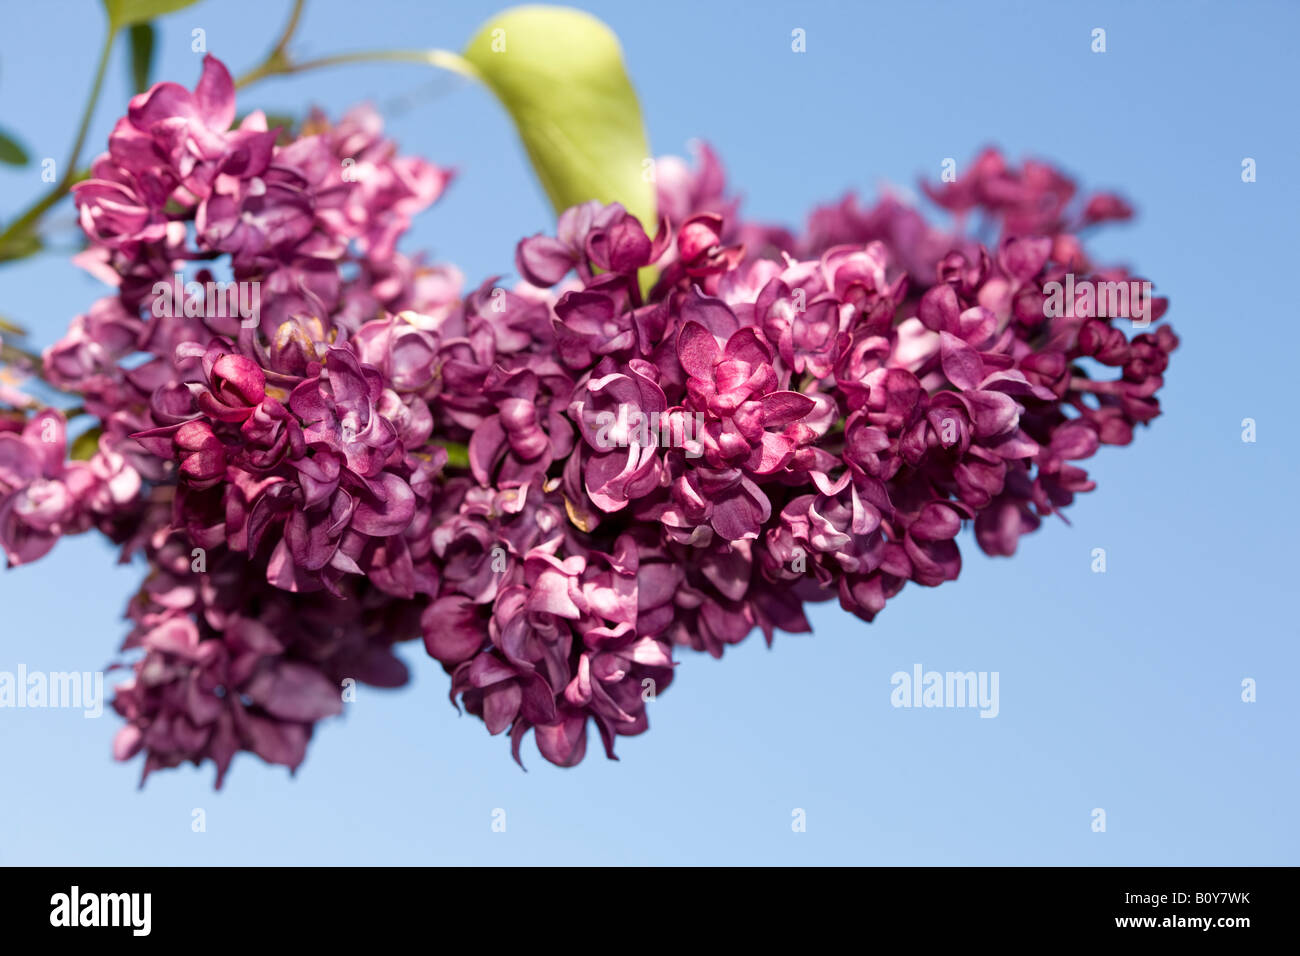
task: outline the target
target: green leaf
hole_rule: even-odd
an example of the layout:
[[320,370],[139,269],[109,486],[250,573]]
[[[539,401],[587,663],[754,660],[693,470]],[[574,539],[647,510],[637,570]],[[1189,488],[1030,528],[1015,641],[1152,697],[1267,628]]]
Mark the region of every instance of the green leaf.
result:
[[136,93],[148,90],[155,43],[155,31],[150,23],[138,23],[131,26],[129,33],[130,65],[133,88]]
[[619,202],[652,233],[657,217],[654,184],[642,174],[650,154],[637,97],[628,78],[617,36],[601,21],[585,12],[565,7],[526,6],[509,9],[487,22],[469,43],[463,55],[511,114],[539,180],[557,212],[584,201]]
[[198,0],[102,0],[109,20],[110,31],[115,33],[120,29],[140,23],[145,23],[161,15],[185,8],[194,4]]
[[0,237],[0,263],[29,257],[41,251],[43,243],[39,236],[32,232],[29,227],[12,236],[5,238]]
[[468,450],[468,446],[462,443],[451,442],[435,438],[431,443],[446,449],[448,456],[447,467],[468,469],[470,465]]
[[28,163],[30,158],[25,149],[14,139],[0,129],[0,163],[17,166],[22,166]]
[[98,449],[98,442],[103,430],[101,426],[94,426],[76,438],[72,444],[69,454],[70,459],[82,461],[91,459]]

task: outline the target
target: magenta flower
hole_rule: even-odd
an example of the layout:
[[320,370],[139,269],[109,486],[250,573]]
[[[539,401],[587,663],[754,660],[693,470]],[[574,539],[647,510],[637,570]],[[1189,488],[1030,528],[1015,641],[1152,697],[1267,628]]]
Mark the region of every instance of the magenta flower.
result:
[[0,433],[0,545],[7,554],[9,567],[31,562],[47,554],[62,535],[85,530],[90,523],[84,501],[93,491],[96,479],[87,464],[79,462],[65,463],[66,423],[58,412],[44,411],[33,417],[20,434]]
[[[673,680],[678,646],[719,656],[753,632],[808,632],[807,603],[832,600],[869,622],[908,584],[933,588],[960,575],[964,524],[986,554],[1001,555],[1096,484],[1081,465],[1103,445],[1124,445],[1160,412],[1157,395],[1178,337],[1164,324],[1129,332],[1122,318],[1050,307],[1080,282],[1138,281],[1090,259],[1080,230],[1132,216],[1126,201],[1107,192],[1076,200],[1076,185],[1053,167],[984,151],[957,181],[925,189],[956,221],[941,229],[894,197],[866,207],[852,197],[814,210],[801,233],[743,220],[714,153],[703,147],[696,169],[668,159],[657,164],[658,222],[641,223],[619,204],[586,203],[562,212],[554,233],[521,240],[514,253],[521,284],[505,290],[497,277],[462,292],[459,272],[397,251],[413,217],[440,197],[451,173],[395,151],[372,110],[355,109],[335,124],[314,113],[293,137],[251,112],[235,129],[235,88],[223,64],[208,56],[194,91],[166,82],[134,98],[74,199],[90,248],[77,261],[115,286],[44,353],[48,381],[78,394],[91,425],[69,462],[64,416],[24,407],[0,417],[0,541],[12,566],[40,558],[62,535],[96,528],[149,568],[129,608],[116,757],[144,754],[144,771],[213,760],[219,786],[237,752],[296,769],[318,722],[342,712],[349,681],[397,687],[407,674],[392,645],[417,638],[449,675],[451,701],[509,740],[516,760],[530,730],[544,759],[566,768],[582,761],[593,725],[609,758],[618,738],[646,732],[652,705]],[[258,302],[249,314],[210,307],[218,275]],[[988,225],[988,244],[965,232],[975,214]],[[1168,303],[1154,298],[1145,317],[1158,324]]]

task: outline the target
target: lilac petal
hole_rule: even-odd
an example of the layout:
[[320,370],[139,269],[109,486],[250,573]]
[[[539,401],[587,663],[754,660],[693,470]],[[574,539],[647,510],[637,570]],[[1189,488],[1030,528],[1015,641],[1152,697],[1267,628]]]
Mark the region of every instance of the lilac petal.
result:
[[945,376],[957,387],[963,390],[977,388],[984,374],[983,363],[978,353],[960,338],[944,330],[940,333],[941,349],[941,360]]
[[949,284],[945,283],[931,288],[922,296],[918,311],[918,316],[925,327],[933,331],[949,331],[956,327],[960,310],[957,294]]
[[[43,472],[41,458],[37,451],[26,442],[11,434],[0,434],[0,485],[19,487],[25,485],[41,476]],[[168,440],[166,458],[171,458],[170,444]]]
[[960,515],[951,507],[945,503],[931,502],[924,506],[920,515],[909,527],[909,533],[919,539],[936,541],[954,538],[961,526]]
[[522,277],[532,285],[544,288],[556,285],[574,265],[574,255],[570,247],[558,240],[544,235],[539,235],[520,241],[516,251],[516,266]]
[[807,396],[793,391],[779,391],[766,394],[760,401],[762,408],[762,423],[764,427],[779,428],[804,418],[816,407],[816,402]]
[[234,121],[236,108],[234,83],[226,67],[210,53],[204,57],[203,72],[193,94],[200,114],[208,126],[218,132],[223,132],[229,129]]
[[[356,531],[376,537],[384,537],[397,534],[407,527],[415,513],[415,496],[409,485],[399,477],[389,472],[384,472],[371,482],[371,495],[360,498],[350,524]],[[373,487],[377,484],[382,487],[377,490]]]
[[262,697],[254,699],[272,714],[285,720],[311,722],[343,712],[341,691],[317,669],[309,665],[290,661],[279,663],[272,672],[272,679],[268,684]]
[[1099,446],[1099,442],[1096,431],[1086,422],[1074,421],[1060,426],[1053,432],[1050,444],[1051,451],[1062,458],[1074,460],[1087,458],[1094,454]]
[[693,287],[681,306],[681,319],[683,323],[697,322],[716,337],[727,340],[739,330],[739,323],[733,311],[720,299],[708,297],[701,293],[697,287]]
[[465,597],[450,597],[437,600],[427,607],[420,618],[426,650],[432,657],[447,664],[452,664],[469,659],[477,653],[486,635],[486,629],[482,626],[474,604]]
[[519,713],[522,699],[522,690],[516,681],[494,684],[483,693],[483,719],[490,734],[497,735],[509,727]]
[[573,766],[580,762],[585,754],[586,746],[586,716],[568,718],[552,725],[539,725],[534,729],[539,750],[548,761],[563,767]]
[[249,748],[269,763],[286,766],[295,770],[305,757],[308,734],[307,728],[301,723],[287,723],[276,719],[247,714],[241,720]]
[[971,411],[971,417],[977,437],[984,438],[1001,434],[1014,427],[1018,420],[1020,406],[1010,396],[998,391],[972,390],[964,393],[963,397]]
[[691,321],[684,325],[678,338],[677,349],[679,360],[686,371],[695,378],[711,379],[714,366],[720,357],[720,350],[713,335],[701,324]]

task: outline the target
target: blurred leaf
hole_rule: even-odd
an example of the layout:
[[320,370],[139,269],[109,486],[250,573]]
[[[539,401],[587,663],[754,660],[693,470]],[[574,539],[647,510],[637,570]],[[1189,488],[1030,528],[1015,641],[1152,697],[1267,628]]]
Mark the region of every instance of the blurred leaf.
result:
[[76,438],[72,444],[68,456],[73,460],[90,460],[98,449],[98,442],[103,430],[101,426],[94,426]]
[[446,449],[448,456],[447,465],[448,467],[469,469],[470,465],[467,445],[438,439],[434,439],[432,443]]
[[654,185],[643,176],[644,162],[650,155],[638,101],[627,75],[617,37],[603,22],[585,12],[565,7],[527,6],[509,9],[486,23],[468,45],[463,55],[511,114],[539,179],[557,212],[584,201],[620,202],[652,233],[657,217]]
[[29,231],[25,230],[15,235],[0,239],[0,262],[25,258],[35,254],[42,249],[43,244],[39,236]]
[[294,128],[296,121],[294,117],[286,114],[272,113],[266,113],[266,120],[269,129],[274,129],[278,127],[283,127],[285,131],[291,133]]
[[21,166],[26,165],[31,159],[25,149],[14,139],[0,129],[0,162],[8,165]]
[[20,337],[25,337],[29,334],[24,328],[10,321],[0,314],[0,332],[5,332]]
[[111,31],[115,32],[125,27],[147,22],[158,16],[193,5],[198,0],[101,0],[108,16]]
[[153,59],[155,40],[154,28],[148,23],[138,23],[131,26],[129,33],[130,65],[133,88],[136,93],[142,92],[148,89]]

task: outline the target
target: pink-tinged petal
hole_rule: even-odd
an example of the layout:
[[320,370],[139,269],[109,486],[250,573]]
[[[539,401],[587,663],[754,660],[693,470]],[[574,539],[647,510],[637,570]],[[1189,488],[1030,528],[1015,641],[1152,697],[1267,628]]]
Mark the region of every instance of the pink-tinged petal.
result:
[[305,756],[308,739],[308,729],[303,724],[283,722],[277,719],[266,718],[246,713],[240,721],[249,748],[269,763],[286,766],[294,770],[301,764]]
[[529,723],[542,725],[555,723],[557,717],[555,694],[545,678],[536,673],[527,673],[520,676],[523,693],[521,704],[521,714]]
[[476,656],[471,663],[468,676],[472,686],[479,688],[485,688],[504,681],[513,680],[517,675],[516,671],[509,665],[490,653],[483,653]]
[[679,335],[677,345],[678,356],[683,368],[693,377],[711,380],[714,366],[720,358],[721,352],[713,335],[702,325],[695,322],[686,322]]
[[494,684],[483,693],[483,719],[490,734],[496,735],[508,728],[518,715],[522,699],[522,690],[516,681]]
[[749,458],[745,462],[745,470],[750,474],[758,476],[769,475],[783,468],[793,456],[795,449],[794,444],[782,435],[770,432],[764,432]]
[[746,327],[739,330],[728,339],[723,353],[726,360],[738,360],[753,366],[763,365],[771,361],[771,352],[758,330],[752,327]]
[[761,526],[758,508],[752,500],[739,490],[735,490],[715,503],[710,518],[713,529],[726,540],[734,541],[757,537]]
[[576,707],[584,706],[590,703],[593,697],[590,655],[583,653],[579,659],[577,672],[565,689],[564,696],[569,703]]
[[1031,458],[1040,451],[1040,446],[1019,428],[998,439],[989,449],[1003,459],[1010,460]]
[[141,749],[144,743],[143,733],[140,728],[133,724],[129,724],[119,729],[113,740],[112,751],[114,760],[123,761],[128,760],[135,756]]
[[219,399],[229,404],[257,405],[265,396],[266,375],[257,363],[243,355],[223,354],[212,364],[209,375],[214,393]]
[[295,562],[288,540],[282,538],[276,545],[267,564],[267,582],[283,590],[293,592],[311,591],[320,587],[319,583]]
[[552,725],[540,725],[534,728],[539,751],[550,762],[563,767],[574,766],[582,761],[586,748],[586,716],[580,716],[566,719]]
[[681,319],[683,323],[699,323],[709,332],[721,339],[727,340],[739,330],[740,326],[735,314],[721,299],[709,297],[700,292],[698,287],[693,287],[681,305]]
[[493,415],[483,421],[474,431],[470,439],[468,450],[470,466],[476,480],[483,485],[491,484],[493,473],[506,445],[506,434],[498,415]]
[[487,628],[478,615],[476,607],[469,599],[461,597],[447,597],[435,601],[426,608],[421,617],[421,625],[426,651],[434,658],[446,664],[454,664],[471,658],[477,653],[487,636]]
[[683,260],[690,261],[704,255],[720,244],[723,225],[722,217],[711,213],[705,213],[688,218],[682,225],[677,234],[678,253]]
[[631,646],[629,656],[634,662],[645,666],[664,667],[672,667],[672,660],[666,644],[648,637],[642,637]]
[[568,245],[552,237],[539,235],[520,241],[516,251],[516,267],[525,280],[535,286],[545,288],[557,284],[574,265],[574,253]]
[[941,361],[945,376],[957,387],[963,390],[977,388],[984,374],[983,363],[978,353],[960,338],[944,330],[940,333],[941,349]]
[[154,124],[173,118],[195,116],[196,108],[192,94],[182,86],[173,82],[163,82],[154,85],[150,90],[133,98],[128,109],[130,123],[139,130],[149,131]]
[[766,394],[760,401],[762,409],[762,423],[765,428],[780,428],[804,418],[816,408],[816,402],[807,396],[793,391],[779,391]]
[[904,542],[907,555],[912,565],[912,579],[924,586],[936,586],[948,580],[955,580],[959,575],[961,567],[961,559],[960,552],[955,542],[949,539],[937,541],[919,541],[908,535]]
[[551,569],[541,573],[533,584],[529,592],[527,607],[531,613],[545,613],[576,621],[581,615],[581,611],[571,598],[569,586],[572,579],[566,574]]
[[285,720],[311,722],[342,713],[342,692],[316,668],[307,664],[289,661],[277,664],[271,673],[271,678],[260,697],[253,698],[268,712]]
[[1053,401],[1057,398],[1050,389],[1030,383],[1021,372],[1015,369],[992,372],[979,384],[982,390],[994,390],[1014,396],[1030,396],[1045,401]]
[[957,327],[960,305],[957,294],[949,284],[945,283],[931,288],[922,296],[917,315],[928,330],[935,331],[950,331]]
[[909,533],[915,538],[934,541],[954,538],[961,526],[961,517],[953,508],[945,503],[931,502],[925,505],[917,519],[909,526]]
[[[175,435],[182,425],[178,424],[134,433],[131,436],[138,444],[151,454],[166,460],[171,460],[175,452]],[[0,442],[3,442],[3,436],[0,436]],[[0,470],[4,465],[0,463]]]
[[27,442],[11,434],[0,434],[0,490],[7,486],[11,488],[23,486],[41,476],[43,471],[41,456]]
[[633,217],[624,213],[606,228],[596,230],[589,234],[586,245],[587,256],[599,267],[614,273],[628,273],[650,263],[653,245],[640,223]]
[[1099,446],[1098,434],[1088,423],[1081,421],[1074,421],[1062,425],[1053,432],[1050,444],[1050,448],[1053,454],[1065,459],[1075,460],[1087,458],[1094,454]]
[[976,306],[962,312],[958,319],[957,325],[959,330],[960,337],[973,346],[980,347],[993,335],[997,326],[997,315],[990,310],[981,306]]
[[1047,261],[1052,249],[1053,241],[1051,237],[1021,237],[1008,237],[1003,243],[998,254],[999,263],[1005,272],[1018,282],[1026,282],[1035,277]]
[[236,107],[234,83],[228,71],[222,62],[208,53],[204,59],[202,74],[194,92],[194,99],[200,115],[209,128],[217,132],[224,132],[230,128],[235,118]]
[[193,621],[188,618],[174,618],[152,629],[144,639],[143,646],[150,649],[174,654],[191,659],[199,643],[199,636],[197,628]]
[[415,496],[409,485],[399,477],[389,472],[383,472],[370,484],[382,487],[382,493],[360,498],[351,521],[352,528],[358,532],[376,537],[385,537],[399,533],[407,527],[415,513]]
[[963,397],[971,410],[971,416],[976,436],[982,438],[1001,434],[1014,427],[1018,421],[1020,406],[1009,396],[999,391],[972,390],[964,393]]
[[1133,214],[1133,208],[1121,197],[1112,193],[1098,193],[1090,197],[1084,209],[1084,221],[1089,224],[1094,224],[1107,221],[1122,221],[1130,219]]

